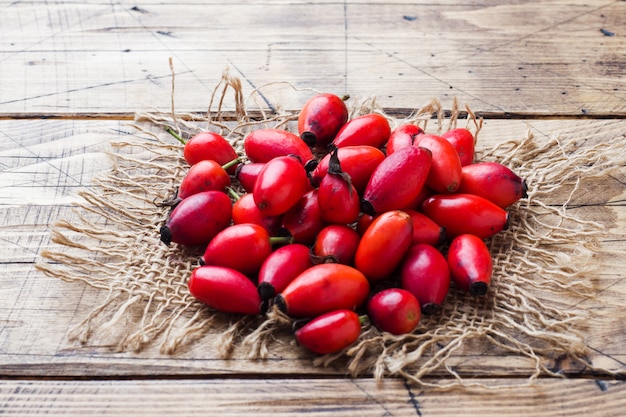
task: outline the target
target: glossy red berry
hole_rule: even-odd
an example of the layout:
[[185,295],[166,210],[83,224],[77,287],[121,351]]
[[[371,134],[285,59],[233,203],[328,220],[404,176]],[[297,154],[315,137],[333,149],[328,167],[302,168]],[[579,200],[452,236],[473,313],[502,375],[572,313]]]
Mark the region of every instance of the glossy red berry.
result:
[[297,203],[307,191],[309,186],[309,181],[305,169],[295,156],[281,156],[268,161],[259,173],[254,186],[253,193],[254,199],[261,212],[269,216],[277,216],[285,213]]
[[406,207],[418,197],[430,172],[432,157],[430,151],[424,148],[408,147],[399,150],[388,156],[377,166],[372,175],[363,194],[362,211],[368,214],[377,214],[387,211],[401,209]]
[[424,130],[419,126],[412,124],[402,124],[392,131],[386,146],[386,155],[389,156],[399,149],[413,146],[416,137],[424,133]]
[[299,275],[313,265],[310,255],[310,251],[309,247],[302,244],[292,243],[275,249],[266,259],[262,265],[258,275],[258,290],[262,300],[266,301],[271,299],[281,292]]
[[300,111],[298,118],[298,129],[300,136],[304,142],[311,147],[324,148],[332,142],[338,132],[348,120],[348,109],[343,99],[333,94],[327,93],[322,93],[314,96],[307,101]]
[[248,223],[243,223],[230,226],[218,233],[208,244],[200,261],[206,265],[210,265],[227,267],[238,271],[250,277],[255,277],[264,261],[272,253],[272,246],[276,238],[271,238],[266,229],[259,225]]
[[422,310],[426,314],[432,314],[439,310],[448,293],[450,284],[450,273],[447,260],[443,254],[435,248],[427,244],[414,244],[408,251],[401,265],[400,270],[401,284],[402,288],[412,293],[418,300]]
[[422,212],[430,218],[437,224],[444,227],[448,238],[452,238],[465,233],[473,234],[481,238],[487,238],[506,228],[509,216],[505,210],[486,199],[472,194],[440,194],[428,198],[422,205]]
[[420,305],[414,295],[404,289],[394,288],[389,288],[376,293],[369,301],[367,307],[368,315],[374,326],[383,331],[396,335],[406,334],[414,331],[420,321],[421,315]]
[[251,162],[268,162],[274,158],[282,156],[293,155],[297,157],[303,165],[314,159],[311,149],[308,146],[300,137],[288,131],[274,128],[255,129],[244,138],[244,152]]
[[321,182],[318,191],[318,198],[321,215],[325,222],[333,224],[350,224],[357,220],[360,212],[360,197],[352,183],[350,176],[342,171],[336,151],[332,151],[328,171]]
[[474,162],[475,150],[475,139],[472,133],[467,128],[454,128],[442,134],[441,136],[453,145],[457,152],[461,161],[461,165],[464,166],[468,165]]
[[502,208],[506,208],[510,206],[526,196],[527,187],[525,181],[509,168],[498,162],[489,162],[485,161],[469,165],[463,167],[461,185],[458,190],[459,193],[464,193],[478,195],[494,203]]
[[383,115],[376,113],[371,113],[349,120],[336,135],[332,143],[337,148],[348,146],[363,145],[372,146],[376,148],[382,148],[390,137],[391,129],[388,121]]
[[360,240],[360,236],[352,227],[345,225],[329,225],[322,229],[318,234],[314,245],[312,248],[312,253],[317,263],[339,263],[347,265],[353,265],[356,251]]
[[252,315],[259,314],[261,305],[261,300],[257,291],[256,287],[250,279],[238,271],[228,268],[217,266],[202,266],[193,270],[188,281],[188,288],[191,295],[215,310],[228,313],[248,314]]
[[410,216],[402,211],[396,210],[386,212],[375,218],[362,236],[355,255],[355,267],[360,271],[372,282],[376,282],[388,278],[400,263],[411,244],[413,236],[413,224]]
[[[189,165],[194,165],[202,160],[212,160],[216,162],[221,166],[231,161],[235,160],[238,156],[232,145],[220,134],[213,132],[202,132],[195,135],[185,143],[183,151],[184,157]],[[233,166],[228,169],[229,173],[233,174],[237,166]]]
[[476,236],[468,234],[464,234],[456,237],[451,243],[447,255],[448,262],[452,279],[456,286],[462,290],[467,291],[474,295],[484,295],[487,291],[490,284],[493,268],[493,262],[488,248],[483,240]]
[[343,309],[329,312],[313,319],[295,332],[295,336],[298,343],[312,352],[319,354],[327,354],[339,352],[353,344],[358,338],[360,334],[361,328],[360,320],[358,315],[352,311]]
[[188,246],[205,245],[218,233],[231,223],[232,203],[228,195],[220,191],[205,191],[190,196],[181,201],[170,214],[165,225],[161,227],[160,232],[161,240],[168,245],[172,242]]
[[343,309],[353,310],[363,304],[370,290],[369,282],[361,272],[350,266],[334,263],[317,264],[298,275],[275,299],[275,303],[282,312],[294,317],[314,317],[334,310]]
[[430,134],[424,134],[416,137],[414,146],[423,147],[429,149],[432,154],[432,163],[430,171],[426,180],[426,185],[439,193],[454,193],[458,188],[461,181],[461,171],[462,167],[460,158],[456,150],[452,144],[442,137]]

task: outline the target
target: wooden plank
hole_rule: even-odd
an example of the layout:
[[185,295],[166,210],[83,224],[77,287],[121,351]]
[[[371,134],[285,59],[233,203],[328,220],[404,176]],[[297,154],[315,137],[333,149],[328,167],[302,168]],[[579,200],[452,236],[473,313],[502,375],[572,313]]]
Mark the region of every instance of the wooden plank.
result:
[[[243,2],[227,5],[217,2],[187,2],[183,8],[176,2],[152,2],[138,7],[123,3],[79,2],[5,2],[0,17],[0,50],[5,51],[0,63],[3,87],[0,93],[0,112],[15,115],[98,113],[129,114],[153,106],[166,111],[170,106],[171,79],[168,58],[173,57],[176,74],[176,107],[182,111],[205,111],[209,98],[225,66],[242,79],[246,96],[256,87],[268,84],[258,105],[296,109],[305,102],[309,89],[361,96],[376,96],[384,107],[411,109],[429,97],[440,97],[448,108],[454,96],[477,111],[501,114],[550,115],[607,115],[623,118],[626,114],[623,92],[624,66],[626,3],[611,1],[546,0],[533,2],[444,2],[436,4],[421,1],[383,2]],[[284,83],[291,83],[298,93]]]
[[[2,196],[0,203],[0,228],[4,245],[0,257],[0,375],[18,377],[54,376],[58,377],[164,375],[344,375],[346,370],[339,368],[317,368],[312,365],[312,358],[288,345],[277,348],[266,361],[250,361],[236,352],[232,359],[222,359],[212,347],[195,344],[174,356],[164,355],[153,345],[141,353],[116,352],[103,335],[99,340],[102,344],[80,346],[67,340],[66,334],[106,297],[105,292],[76,283],[69,283],[49,278],[33,269],[41,251],[56,247],[50,240],[50,224],[57,219],[76,220],[72,207],[77,191],[93,184],[93,177],[110,169],[110,163],[104,154],[110,142],[117,139],[128,139],[130,130],[123,121],[32,120],[0,121],[0,149]],[[626,209],[623,204],[624,196],[623,178],[615,177],[613,181],[600,183],[590,192],[583,191],[571,201],[588,219],[605,223],[609,229],[601,252],[597,257],[602,273],[593,278],[600,297],[561,302],[565,309],[577,304],[596,312],[585,331],[592,354],[590,360],[598,366],[622,372],[626,370],[625,325],[622,320],[626,287],[623,274],[623,257],[614,257],[625,252]],[[508,139],[524,137],[529,130],[539,138],[546,138],[553,134],[581,137],[591,141],[611,140],[623,134],[623,122],[619,120],[515,120],[488,120],[480,134],[479,145],[489,147]],[[450,362],[456,371],[467,376],[529,376],[534,370],[533,362],[498,349],[470,349],[455,354]],[[577,373],[581,371],[579,364],[561,363],[555,357],[555,362],[564,372]],[[555,196],[554,204],[562,204],[564,197]]]
[[440,391],[408,385],[400,380],[390,379],[379,384],[369,379],[201,379],[197,380],[106,380],[84,381],[8,380],[0,381],[0,406],[4,415],[10,416],[38,414],[55,415],[103,415],[114,416],[147,415],[156,416],[210,414],[233,416],[253,413],[258,416],[275,416],[308,414],[318,416],[475,416],[546,416],[579,415],[603,417],[621,416],[626,402],[626,387],[625,383],[587,380],[541,380],[529,387],[504,388],[506,384],[515,385],[520,381],[509,379],[472,380],[473,383],[488,384],[499,388],[488,392],[474,389]]

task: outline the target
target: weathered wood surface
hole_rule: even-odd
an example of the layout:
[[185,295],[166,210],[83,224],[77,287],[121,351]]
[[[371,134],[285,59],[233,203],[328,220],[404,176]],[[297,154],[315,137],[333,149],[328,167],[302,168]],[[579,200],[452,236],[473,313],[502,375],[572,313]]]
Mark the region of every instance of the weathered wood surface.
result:
[[[250,361],[236,355],[230,360],[220,359],[212,349],[195,345],[175,356],[162,355],[155,347],[140,353],[116,352],[108,346],[79,346],[68,341],[66,335],[105,295],[82,284],[50,279],[33,268],[42,250],[51,248],[50,226],[56,219],[76,219],[73,205],[79,190],[93,186],[93,178],[110,170],[109,143],[134,133],[127,123],[135,112],[154,107],[166,111],[171,107],[171,71],[167,59],[174,58],[176,111],[204,112],[224,67],[243,80],[245,94],[270,82],[256,102],[263,107],[297,109],[313,90],[349,93],[354,97],[377,97],[378,104],[403,115],[435,96],[449,109],[454,97],[487,118],[479,140],[486,147],[510,138],[523,137],[528,130],[540,139],[555,134],[585,137],[592,141],[626,140],[624,80],[626,76],[626,1],[444,1],[346,2],[242,1],[233,3],[193,0],[184,3],[155,1],[102,3],[97,1],[19,2],[0,0],[0,292],[0,413],[11,415],[36,413],[129,415],[134,414],[194,414],[216,409],[222,414],[296,414],[306,411],[326,415],[577,415],[622,416],[626,399],[624,384],[607,374],[591,375],[574,363],[555,363],[570,379],[540,379],[534,387],[478,392],[459,390],[443,393],[405,385],[403,381],[388,378],[381,386],[370,378],[346,379],[342,369],[312,367],[310,358],[288,349],[273,353],[267,361]],[[626,224],[624,173],[580,191],[570,203],[571,211],[608,227],[597,258],[602,273],[592,278],[599,297],[575,301],[597,314],[589,322],[586,339],[594,365],[626,374],[626,287],[624,263]],[[451,366],[469,381],[491,385],[517,385],[535,371],[531,362],[494,349],[451,358]],[[555,196],[553,204],[563,204],[565,196]]]
[[56,416],[83,415],[129,416],[134,415],[167,416],[174,415],[207,415],[236,416],[252,414],[259,416],[306,415],[323,416],[504,416],[537,415],[543,416],[596,415],[606,417],[618,417],[626,403],[626,386],[620,383],[585,380],[543,380],[529,388],[504,388],[505,384],[516,384],[515,380],[506,379],[491,381],[503,386],[496,391],[435,392],[414,387],[395,379],[378,384],[368,379],[317,379],[313,380],[291,379],[216,379],[212,380],[39,381],[25,380],[0,381],[0,404],[4,404],[3,415],[10,416],[37,413]]
[[309,93],[294,95],[285,82],[297,89],[313,89],[357,96],[376,96],[384,107],[411,109],[425,98],[436,97],[448,102],[456,96],[475,110],[492,114],[626,116],[624,84],[626,71],[622,55],[626,47],[626,4],[622,1],[557,0],[513,2],[421,2],[242,1],[230,3],[208,1],[176,2],[40,2],[14,2],[5,0],[1,3],[0,26],[1,73],[0,108],[3,113],[21,116],[116,113],[130,114],[147,105],[167,110],[170,105],[170,70],[167,59],[172,57],[177,75],[177,109],[205,111],[211,93],[225,66],[243,80],[246,94],[255,87],[274,82],[263,106],[297,108]]

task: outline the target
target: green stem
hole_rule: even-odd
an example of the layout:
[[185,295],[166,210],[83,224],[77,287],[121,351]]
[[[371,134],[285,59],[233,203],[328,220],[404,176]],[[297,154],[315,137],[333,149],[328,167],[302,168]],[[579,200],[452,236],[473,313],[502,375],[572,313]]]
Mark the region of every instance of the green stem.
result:
[[223,170],[227,170],[232,167],[236,165],[241,162],[241,158],[237,158],[233,160],[226,163],[227,164],[222,165]]
[[233,189],[230,187],[226,187],[226,190],[229,196],[231,196],[233,199],[238,200],[241,198],[237,192]]
[[271,245],[282,244],[288,244],[293,243],[293,237],[289,236],[272,236],[271,238],[270,236],[270,241]]
[[164,129],[171,135],[176,139],[182,144],[185,145],[186,143],[186,142],[178,133],[168,126],[165,126]]

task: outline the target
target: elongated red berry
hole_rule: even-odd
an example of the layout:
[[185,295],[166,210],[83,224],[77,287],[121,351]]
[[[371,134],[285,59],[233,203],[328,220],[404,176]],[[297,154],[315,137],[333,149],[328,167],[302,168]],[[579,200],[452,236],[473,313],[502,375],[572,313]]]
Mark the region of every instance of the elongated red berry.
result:
[[353,310],[363,304],[369,292],[370,287],[367,278],[358,270],[350,266],[334,263],[327,263],[315,265],[300,274],[276,297],[275,302],[279,309],[292,317],[314,317],[334,310],[343,309]]
[[416,137],[414,146],[423,147],[429,149],[432,154],[432,165],[425,184],[439,193],[454,193],[458,188],[461,181],[461,171],[462,167],[460,158],[456,150],[452,144],[442,137],[430,134],[424,134]]
[[359,316],[351,310],[343,309],[329,312],[313,319],[295,332],[296,339],[300,345],[317,354],[327,354],[339,352],[353,344],[358,338],[360,334],[361,328]]
[[342,171],[336,151],[332,151],[327,174],[321,181],[318,191],[318,198],[321,215],[325,222],[333,224],[348,224],[357,220],[360,212],[360,197],[352,183],[350,176]]
[[227,169],[232,166],[238,163],[240,159],[236,159],[222,166],[218,162],[211,160],[202,160],[191,166],[181,182],[178,193],[178,197],[182,199],[186,198],[191,195],[199,192],[212,190],[221,191],[225,191],[227,187],[231,185],[231,181]]
[[430,171],[432,156],[430,151],[424,148],[414,147],[405,147],[388,156],[377,166],[372,175],[363,194],[362,203],[362,211],[368,214],[377,214],[387,211],[405,208],[416,199],[422,190]]
[[506,228],[508,219],[508,215],[505,210],[486,199],[472,194],[440,194],[428,198],[422,205],[422,211],[437,224],[444,227],[448,238],[452,238],[465,233],[473,234],[481,238],[487,238]]
[[310,250],[308,246],[296,243],[292,243],[275,249],[266,259],[262,265],[258,275],[258,290],[262,300],[270,300],[285,289],[295,278],[307,269],[314,266],[310,256]]
[[222,312],[254,315],[260,313],[261,301],[257,289],[250,279],[238,271],[228,268],[217,266],[202,266],[193,270],[188,282],[188,286],[190,294],[197,299],[212,308]]
[[466,128],[454,128],[442,134],[441,137],[442,137],[452,144],[457,151],[461,161],[461,165],[464,166],[474,163],[475,147],[475,139],[473,134]]
[[388,121],[383,115],[376,113],[371,113],[349,120],[336,135],[332,143],[337,148],[348,146],[363,145],[368,145],[377,148],[382,148],[390,137],[391,129]]
[[262,213],[269,216],[277,216],[285,213],[299,201],[307,191],[309,186],[309,181],[305,169],[297,158],[290,155],[277,157],[267,162],[258,174],[253,191],[254,200]]
[[[216,162],[221,166],[231,161],[235,160],[238,156],[232,145],[220,134],[213,132],[202,132],[195,135],[186,142],[183,151],[185,160],[192,166],[202,160],[212,160]],[[233,174],[237,166],[233,166],[228,169],[229,173]]]
[[160,230],[161,240],[168,245],[172,242],[188,246],[205,245],[218,233],[230,224],[231,218],[232,204],[228,195],[220,191],[205,191],[190,196],[181,201],[170,214],[164,226]]
[[388,156],[402,148],[413,146],[416,137],[424,133],[424,130],[419,126],[412,124],[402,124],[392,131],[386,146],[386,155]]
[[318,193],[317,188],[309,191],[289,210],[282,216],[282,226],[294,240],[295,243],[300,243],[309,245],[313,244],[317,235],[321,229],[327,225],[322,216],[319,204]]
[[244,148],[246,156],[253,162],[268,162],[277,157],[291,155],[297,156],[303,165],[314,159],[312,152],[306,143],[298,136],[288,131],[274,128],[267,128],[251,131],[244,139]]
[[202,263],[207,265],[224,266],[238,271],[250,277],[255,277],[264,261],[272,253],[272,244],[276,243],[276,239],[287,242],[288,238],[271,238],[266,229],[259,225],[250,223],[244,223],[229,226],[217,234],[208,244],[201,259]]
[[240,197],[232,206],[232,220],[234,224],[253,223],[261,226],[265,228],[271,236],[277,236],[280,232],[282,221],[282,216],[268,216],[262,213],[257,206],[251,193],[247,193]]
[[234,175],[240,184],[247,193],[252,193],[259,173],[265,164],[260,162],[256,163],[249,162],[251,163],[240,164],[237,168]]
[[408,251],[406,256],[402,262],[400,269],[401,283],[402,287],[413,294],[418,300],[422,310],[426,314],[432,314],[439,310],[448,293],[450,284],[450,273],[447,260],[443,254],[431,245],[419,243],[412,246]]
[[527,189],[525,181],[510,169],[501,163],[484,161],[469,165],[463,166],[461,184],[457,192],[462,193],[473,194],[481,196],[503,208],[507,208],[522,198],[527,197],[526,193]]
[[457,287],[474,295],[484,295],[487,291],[490,284],[493,270],[493,262],[489,250],[484,241],[476,236],[468,234],[464,234],[456,237],[451,243],[448,252],[448,262],[452,279]]
[[362,236],[355,255],[355,267],[365,275],[370,282],[375,282],[388,278],[400,263],[412,242],[413,234],[413,224],[410,216],[403,211],[395,210],[383,213],[374,219]]
[[[385,154],[379,149],[371,146],[363,145],[361,146],[348,146],[337,149],[337,154],[341,167],[342,171],[350,176],[352,184],[361,196],[372,174],[378,165],[385,159]],[[328,171],[331,153],[327,153],[320,161],[316,168],[311,172],[310,177],[311,181],[314,186],[318,186]]]
[[338,132],[348,120],[348,110],[343,99],[334,94],[326,93],[320,93],[309,99],[302,108],[298,117],[298,129],[301,139],[311,147],[324,148],[332,142]]

